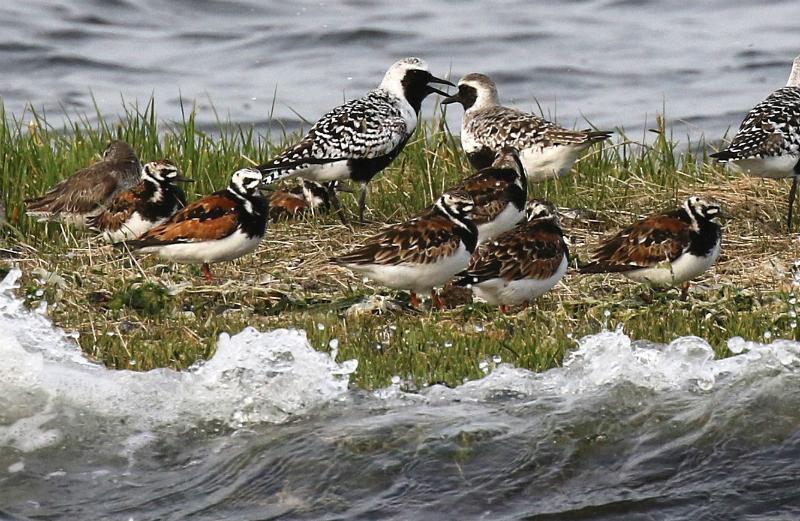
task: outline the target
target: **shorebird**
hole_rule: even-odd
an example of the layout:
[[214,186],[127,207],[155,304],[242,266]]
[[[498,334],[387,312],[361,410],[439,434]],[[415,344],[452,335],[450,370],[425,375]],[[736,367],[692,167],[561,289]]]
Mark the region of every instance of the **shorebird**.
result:
[[272,221],[295,219],[308,212],[314,213],[327,211],[331,207],[330,190],[349,192],[349,190],[339,187],[337,181],[330,182],[333,186],[326,186],[303,178],[301,184],[288,189],[275,190],[269,197],[269,216]]
[[246,168],[234,172],[227,188],[213,193],[190,204],[175,214],[163,224],[151,229],[137,239],[124,243],[133,251],[139,253],[154,253],[165,259],[178,263],[201,264],[204,278],[210,283],[214,280],[208,264],[233,260],[255,250],[265,235],[267,220],[267,201],[261,193],[262,174],[257,170]]
[[492,241],[482,244],[473,255],[467,269],[456,285],[471,287],[475,295],[493,305],[499,305],[502,313],[507,313],[510,305],[525,305],[552,289],[566,273],[569,261],[569,252],[563,236],[555,207],[550,203],[542,201],[530,201],[526,206],[526,220],[515,228],[500,235]]
[[92,229],[98,231],[106,242],[115,243],[136,238],[155,226],[162,223],[186,205],[186,198],[182,189],[177,186],[175,182],[191,182],[192,180],[181,176],[177,167],[170,160],[161,160],[145,164],[142,169],[140,182],[133,187],[118,193],[101,213],[87,219],[87,225]]
[[575,131],[563,128],[539,116],[500,105],[496,84],[486,75],[472,72],[459,80],[457,93],[443,100],[441,104],[460,103],[464,109],[461,130],[461,144],[474,168],[481,169],[491,165],[498,150],[502,147],[512,147],[518,150],[529,180],[538,181],[565,175],[582,153],[592,145],[608,139],[612,132],[588,130]]
[[[422,102],[430,93],[448,94],[431,86],[430,83],[454,86],[451,82],[433,76],[422,59],[410,57],[396,62],[388,70],[379,86],[362,97],[335,108],[326,114],[313,125],[306,136],[275,158],[258,167],[265,175],[265,185],[289,176],[298,176],[321,183],[351,179],[361,185],[359,200],[359,220],[363,222],[367,184],[399,154],[415,130]],[[335,194],[331,191],[331,199],[336,206]]]
[[791,233],[793,208],[800,172],[800,55],[794,61],[786,86],[775,91],[751,110],[747,114],[730,144],[726,149],[709,155],[723,163],[728,163],[736,169],[751,176],[769,178],[793,178],[789,196],[787,223],[788,229]]
[[688,295],[689,281],[703,273],[715,263],[720,253],[721,239],[721,229],[717,221],[720,211],[719,205],[705,200],[697,196],[690,196],[680,208],[667,213],[652,215],[624,229],[615,235],[603,241],[593,254],[591,262],[579,269],[583,273],[621,273],[632,280],[656,286],[682,285],[684,299]]
[[471,218],[479,233],[479,242],[483,243],[513,228],[524,217],[527,194],[527,179],[517,151],[509,146],[499,149],[492,165],[467,178],[451,189],[465,191],[473,198],[475,206]]
[[26,213],[40,221],[58,221],[78,227],[85,227],[87,219],[101,212],[117,193],[133,186],[138,182],[141,171],[141,165],[134,150],[124,141],[112,140],[104,151],[102,160],[76,172],[68,178],[58,183],[43,196],[26,200]]
[[420,302],[416,294],[430,291],[433,304],[438,308],[444,307],[434,288],[442,285],[453,276],[464,269],[476,247],[478,231],[468,216],[473,209],[473,199],[465,192],[451,191],[443,194],[432,207],[426,210],[420,215],[406,222],[390,226],[367,240],[363,245],[348,253],[331,259],[335,263],[362,274],[390,288],[410,290],[411,305],[419,308]]

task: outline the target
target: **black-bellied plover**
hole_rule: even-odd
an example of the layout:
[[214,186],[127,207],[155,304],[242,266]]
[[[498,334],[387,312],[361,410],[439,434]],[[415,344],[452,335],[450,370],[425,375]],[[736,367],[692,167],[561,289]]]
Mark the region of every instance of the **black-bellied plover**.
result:
[[298,176],[322,183],[350,179],[362,185],[359,198],[359,219],[363,221],[367,185],[373,177],[389,165],[401,151],[415,130],[422,102],[431,93],[447,94],[431,86],[431,83],[455,86],[450,82],[432,75],[424,61],[417,58],[406,58],[391,65],[379,86],[361,98],[352,100],[328,112],[313,125],[305,137],[273,159],[259,166],[267,184],[289,176]]
[[611,131],[582,130],[578,131],[565,129],[539,116],[500,105],[496,84],[486,75],[472,72],[459,80],[457,93],[443,100],[443,104],[460,103],[465,109],[461,127],[461,144],[474,168],[479,169],[490,166],[498,150],[503,147],[513,147],[518,150],[529,180],[537,181],[565,175],[583,152],[595,143],[602,142],[610,137]]

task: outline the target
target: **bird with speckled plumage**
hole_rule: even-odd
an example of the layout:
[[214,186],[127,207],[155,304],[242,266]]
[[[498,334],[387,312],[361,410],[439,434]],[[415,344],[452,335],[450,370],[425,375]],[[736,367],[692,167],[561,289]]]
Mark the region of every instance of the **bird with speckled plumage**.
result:
[[720,162],[730,164],[734,169],[751,176],[769,178],[793,178],[792,185],[790,190],[787,217],[787,228],[791,232],[794,202],[800,177],[800,55],[794,61],[786,86],[775,91],[748,112],[733,139],[726,149],[710,155]]

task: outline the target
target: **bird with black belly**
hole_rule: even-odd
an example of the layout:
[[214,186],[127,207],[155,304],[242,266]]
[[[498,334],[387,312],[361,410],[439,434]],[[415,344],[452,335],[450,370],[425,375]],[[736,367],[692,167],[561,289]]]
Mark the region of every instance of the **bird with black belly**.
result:
[[751,110],[745,117],[732,141],[726,149],[709,155],[720,162],[729,164],[736,170],[755,177],[772,178],[793,178],[789,194],[787,217],[787,228],[791,233],[794,202],[800,177],[800,55],[794,61],[786,86],[775,91]]
[[[320,118],[311,128],[305,137],[273,159],[257,167],[265,174],[265,185],[283,178],[297,176],[318,182],[351,180],[362,185],[359,200],[359,220],[363,222],[367,184],[396,158],[414,132],[423,100],[432,93],[448,95],[430,84],[454,85],[449,81],[433,76],[423,60],[411,57],[400,60],[389,68],[379,86],[362,97],[335,108]],[[335,193],[330,191],[331,200],[337,211],[339,205]]]

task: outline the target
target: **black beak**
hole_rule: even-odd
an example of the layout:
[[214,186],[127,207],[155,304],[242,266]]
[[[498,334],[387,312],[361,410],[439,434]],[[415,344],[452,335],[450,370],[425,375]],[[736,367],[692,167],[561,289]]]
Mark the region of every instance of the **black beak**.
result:
[[195,182],[194,179],[188,178],[181,175],[179,175],[172,179],[176,182],[192,183]]
[[445,97],[442,101],[441,99],[441,104],[444,105],[455,103],[459,103],[462,101],[460,95],[460,91],[455,94],[450,96]]
[[270,192],[274,192],[276,188],[273,188],[271,184],[268,184],[262,183],[258,185],[258,189],[262,191]]
[[[428,79],[428,83],[441,84],[456,87],[456,85],[451,82],[447,80],[435,77],[431,75],[432,76]],[[433,92],[446,97],[450,95],[448,93],[428,85],[427,87],[430,92]]]

